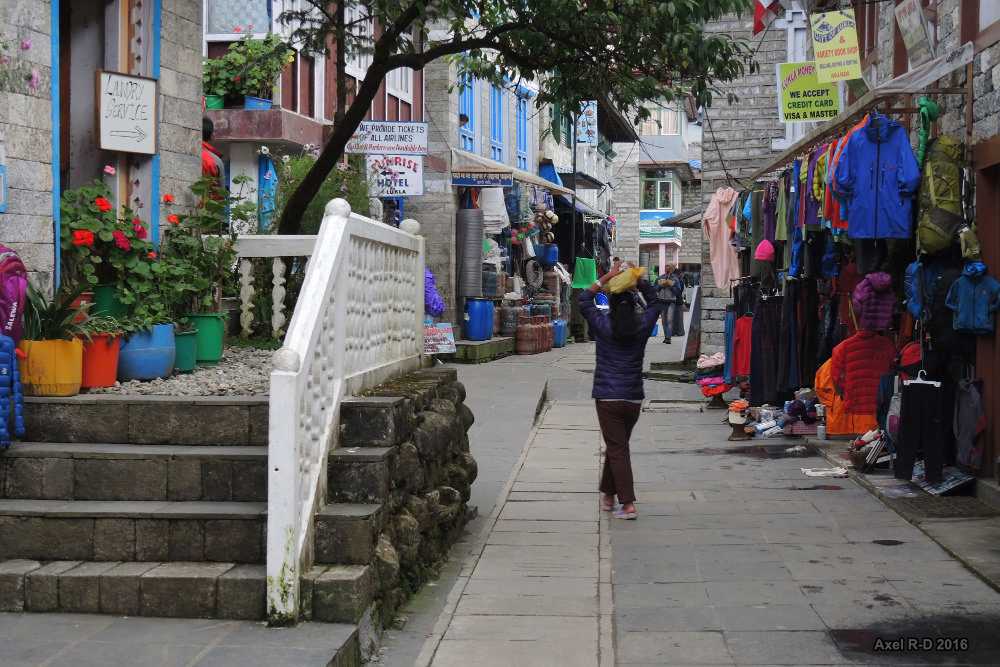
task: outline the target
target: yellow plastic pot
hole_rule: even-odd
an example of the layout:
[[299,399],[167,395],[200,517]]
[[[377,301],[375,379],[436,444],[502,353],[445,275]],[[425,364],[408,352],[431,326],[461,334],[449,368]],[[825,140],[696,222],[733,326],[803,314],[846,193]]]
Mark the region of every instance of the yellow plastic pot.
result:
[[41,341],[23,340],[17,345],[27,357],[20,362],[20,372],[24,394],[32,396],[72,396],[78,394],[81,388],[82,376],[83,342],[77,338],[73,340],[45,340]]

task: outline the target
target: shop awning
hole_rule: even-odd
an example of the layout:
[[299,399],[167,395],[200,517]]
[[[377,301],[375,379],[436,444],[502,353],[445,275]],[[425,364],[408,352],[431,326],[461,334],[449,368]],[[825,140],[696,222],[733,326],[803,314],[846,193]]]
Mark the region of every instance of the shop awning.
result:
[[539,166],[539,175],[545,179],[560,186],[566,186],[557,170],[552,163],[544,163]]
[[605,188],[606,184],[592,176],[583,172],[571,173],[561,173],[560,177],[563,184],[572,188],[575,184],[576,189],[583,190],[592,190]]
[[[578,197],[576,200],[576,210],[582,214],[593,217],[598,217],[602,219],[606,218],[607,215],[598,211],[582,201]],[[564,202],[566,206],[572,207],[572,200],[571,196],[561,196],[560,199]]]
[[452,173],[474,173],[491,174],[501,176],[507,176],[526,184],[544,188],[556,194],[573,194],[572,190],[556,184],[529,172],[509,166],[469,152],[457,149],[452,149]]

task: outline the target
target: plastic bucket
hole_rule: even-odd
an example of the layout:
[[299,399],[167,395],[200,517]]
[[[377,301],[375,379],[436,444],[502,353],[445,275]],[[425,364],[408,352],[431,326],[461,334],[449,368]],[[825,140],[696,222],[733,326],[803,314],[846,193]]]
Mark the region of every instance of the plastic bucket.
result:
[[82,340],[45,340],[41,341],[21,340],[18,346],[27,357],[20,362],[20,373],[24,394],[32,396],[72,396],[78,394],[81,387],[83,347]]
[[116,285],[97,285],[93,291],[93,305],[88,313],[92,316],[106,316],[116,318],[121,318],[127,315],[128,307],[119,300],[118,289]]
[[222,358],[223,352],[226,323],[228,317],[227,313],[203,313],[199,314],[191,314],[187,316],[191,321],[192,325],[196,328],[197,363],[216,363]]
[[492,336],[494,318],[493,316],[494,306],[492,302],[484,299],[469,299],[466,303],[465,335],[468,340],[479,341],[489,340]]
[[123,380],[148,380],[168,377],[173,371],[176,353],[173,324],[154,325],[151,329],[134,333],[123,342],[119,358],[118,379]]
[[220,95],[205,95],[205,109],[224,109],[224,96]]
[[174,368],[176,372],[185,373],[193,371],[197,365],[197,330],[191,330],[175,333],[175,342],[176,352]]
[[96,388],[113,386],[117,378],[121,342],[119,336],[111,334],[95,334],[89,342],[85,341],[83,345],[82,374],[81,387],[86,388]]
[[244,110],[270,110],[272,107],[272,101],[265,99],[248,95],[244,96]]

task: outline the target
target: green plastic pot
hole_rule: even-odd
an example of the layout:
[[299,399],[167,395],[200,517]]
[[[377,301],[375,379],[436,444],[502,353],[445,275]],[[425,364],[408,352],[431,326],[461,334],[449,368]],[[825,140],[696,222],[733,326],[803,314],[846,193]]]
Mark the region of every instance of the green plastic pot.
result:
[[205,95],[205,103],[206,109],[224,109],[224,96],[220,95]]
[[105,316],[119,319],[126,316],[128,311],[127,306],[120,301],[117,285],[97,285],[93,290],[93,305],[90,310],[89,315],[94,316]]
[[177,372],[184,373],[193,371],[197,366],[197,335],[198,331],[196,330],[176,332],[175,337],[176,354],[174,367]]
[[187,316],[197,331],[196,335],[197,347],[197,363],[202,364],[211,364],[216,363],[222,358],[225,331],[226,313],[207,313],[191,314]]

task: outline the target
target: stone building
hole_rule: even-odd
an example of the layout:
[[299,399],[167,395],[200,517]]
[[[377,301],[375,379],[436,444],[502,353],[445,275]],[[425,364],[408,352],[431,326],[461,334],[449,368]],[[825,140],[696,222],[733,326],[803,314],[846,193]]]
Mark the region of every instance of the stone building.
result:
[[[0,4],[0,39],[5,47],[0,72],[0,168],[6,172],[5,192],[0,191],[0,242],[13,247],[25,261],[34,283],[50,290],[59,277],[59,196],[64,191],[102,178],[114,193],[115,205],[129,205],[148,225],[156,239],[163,212],[159,204],[163,193],[173,193],[182,204],[189,185],[200,176],[202,3],[193,0],[115,1],[98,3],[69,2],[65,0],[7,0]],[[157,149],[153,155],[100,150],[96,136],[95,71],[100,69],[148,77],[157,81]],[[114,168],[114,176],[105,172],[105,166]]]

